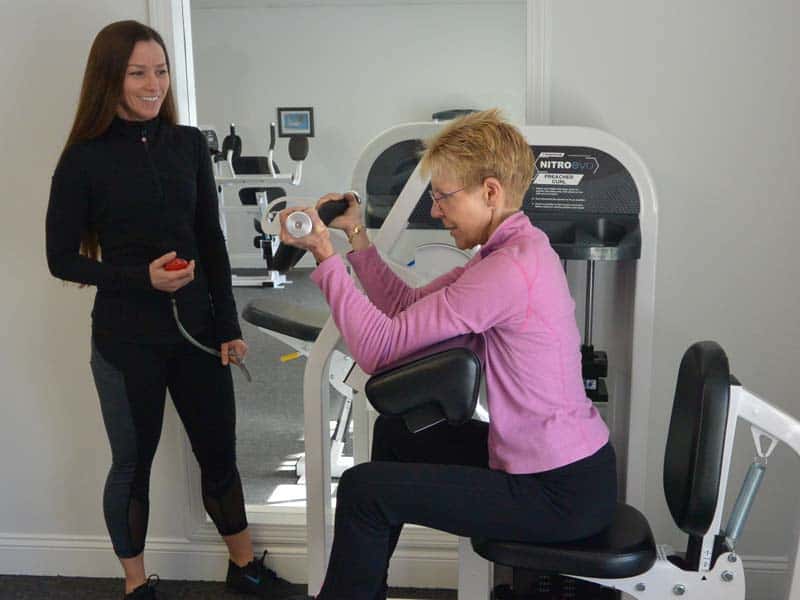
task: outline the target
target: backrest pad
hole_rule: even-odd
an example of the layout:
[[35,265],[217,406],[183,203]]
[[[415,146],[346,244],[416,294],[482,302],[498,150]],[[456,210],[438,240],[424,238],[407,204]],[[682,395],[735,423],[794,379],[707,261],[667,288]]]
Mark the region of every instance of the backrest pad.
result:
[[729,396],[730,376],[728,360],[723,349],[715,342],[706,341],[693,344],[685,353],[680,365],[666,447],[664,463],[664,491],[669,508],[677,526],[692,536],[704,536],[711,524],[717,506],[718,492],[721,480],[724,445],[729,409]]

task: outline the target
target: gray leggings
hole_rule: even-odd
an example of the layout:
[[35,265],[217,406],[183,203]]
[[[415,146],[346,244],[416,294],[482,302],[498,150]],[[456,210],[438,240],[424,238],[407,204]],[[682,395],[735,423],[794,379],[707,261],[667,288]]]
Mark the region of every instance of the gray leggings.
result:
[[232,379],[228,368],[221,366],[220,361],[185,342],[170,344],[142,344],[117,341],[106,336],[94,335],[92,339],[91,367],[112,452],[112,464],[104,487],[103,506],[105,519],[115,552],[121,558],[131,558],[143,552],[149,513],[149,482],[151,466],[161,433],[166,394],[168,390],[189,438],[193,451],[200,465],[204,505],[221,535],[232,535],[242,531],[247,527],[241,483],[235,460],[235,410]]

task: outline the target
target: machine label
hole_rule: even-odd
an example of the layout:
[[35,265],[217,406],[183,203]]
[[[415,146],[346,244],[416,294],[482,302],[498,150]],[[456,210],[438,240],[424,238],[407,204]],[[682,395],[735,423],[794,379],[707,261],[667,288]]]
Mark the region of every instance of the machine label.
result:
[[524,200],[523,209],[529,215],[538,211],[553,213],[563,212],[568,213],[582,212],[590,213],[639,215],[639,195],[632,177],[622,164],[612,156],[602,151],[586,147],[558,146],[531,146],[536,158],[534,178]]
[[583,177],[583,174],[555,173],[540,173],[542,172],[536,174],[533,182],[537,185],[570,185],[577,186]]

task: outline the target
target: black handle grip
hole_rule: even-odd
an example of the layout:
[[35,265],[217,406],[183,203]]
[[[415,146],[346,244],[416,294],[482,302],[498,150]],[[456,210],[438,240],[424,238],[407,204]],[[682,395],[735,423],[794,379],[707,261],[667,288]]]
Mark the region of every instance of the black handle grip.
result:
[[[304,249],[281,243],[277,249],[272,261],[271,268],[283,273],[290,269],[301,259],[305,252]],[[318,214],[322,222],[327,225],[338,216],[344,213],[347,209],[349,205],[347,198],[329,201],[320,206],[318,210]]]
[[346,211],[349,205],[348,199],[344,198],[339,200],[333,200],[325,203],[319,207],[318,212],[321,221],[326,225]]

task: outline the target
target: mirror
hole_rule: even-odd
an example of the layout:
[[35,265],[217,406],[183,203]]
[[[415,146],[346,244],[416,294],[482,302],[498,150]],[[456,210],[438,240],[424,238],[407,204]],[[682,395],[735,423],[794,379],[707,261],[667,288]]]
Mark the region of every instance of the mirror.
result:
[[[430,120],[433,113],[447,109],[500,107],[513,122],[524,123],[526,99],[526,3],[522,1],[466,1],[408,2],[397,0],[261,2],[254,0],[193,0],[191,13],[198,124],[215,128],[221,144],[232,122],[242,141],[242,155],[267,156],[270,122],[277,122],[279,108],[313,107],[314,130],[299,186],[283,185],[288,195],[316,198],[327,191],[348,191],[358,157],[369,141],[394,124]],[[251,351],[249,364],[256,382],[249,386],[237,380],[239,463],[247,504],[300,505],[303,494],[289,487],[298,483],[293,464],[303,451],[302,382],[303,359],[281,363],[279,357],[291,350],[243,321]],[[238,233],[229,225],[229,248],[233,258],[235,247],[256,257],[252,267],[259,267],[259,257],[252,244],[252,220],[246,215]],[[234,288],[240,311],[251,299],[281,293],[279,289]],[[294,164],[288,153],[287,138],[277,138],[274,157],[282,173],[291,173]],[[291,293],[303,294],[313,304],[316,287],[298,274]],[[352,441],[346,438],[343,454],[352,457]],[[339,414],[335,401],[329,410],[332,420]],[[341,403],[344,397],[332,391],[331,396]]]

